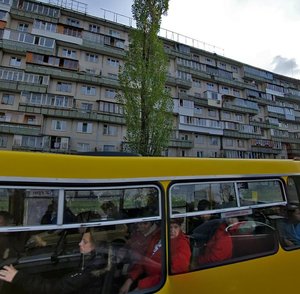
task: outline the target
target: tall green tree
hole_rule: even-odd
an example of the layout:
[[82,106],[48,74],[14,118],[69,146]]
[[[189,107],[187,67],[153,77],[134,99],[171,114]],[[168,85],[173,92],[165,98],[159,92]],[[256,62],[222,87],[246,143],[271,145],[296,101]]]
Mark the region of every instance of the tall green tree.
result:
[[125,58],[124,66],[120,69],[119,78],[121,88],[120,99],[124,106],[124,110],[127,129],[126,141],[132,151],[145,156],[159,156],[168,145],[172,129],[172,114],[173,102],[169,92],[165,88],[165,84],[167,76],[168,59],[164,51],[163,44],[158,35],[160,28],[162,15],[166,14],[169,6],[169,0],[135,0],[132,9],[133,16],[136,21],[137,28],[130,31],[130,42],[129,49]]

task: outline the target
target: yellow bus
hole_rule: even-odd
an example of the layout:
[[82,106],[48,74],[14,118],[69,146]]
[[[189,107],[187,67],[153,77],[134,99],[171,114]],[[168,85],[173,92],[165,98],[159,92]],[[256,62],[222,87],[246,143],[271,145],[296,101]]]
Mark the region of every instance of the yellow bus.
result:
[[[54,284],[65,276],[73,277],[83,255],[78,246],[86,232],[92,231],[97,241],[96,252],[99,269],[93,278],[98,280],[97,286],[92,290],[71,291],[62,287],[59,293],[126,293],[120,291],[129,277],[132,283],[127,292],[142,293],[280,293],[298,290],[296,284],[300,259],[300,226],[297,221],[300,187],[300,162],[296,160],[266,160],[195,158],[156,158],[133,156],[92,156],[0,151],[0,158],[0,264],[2,269],[10,265],[27,277],[28,281],[37,276]],[[172,267],[178,260],[184,262],[179,245],[173,251],[170,228],[172,223],[179,221],[185,239],[189,246],[189,266],[179,272]],[[159,242],[150,250],[151,240],[138,249],[137,243],[129,242],[134,234],[139,233],[139,224],[155,225]],[[0,281],[0,293],[30,293],[27,287]],[[151,283],[139,283],[143,279],[156,275]],[[131,272],[138,268],[140,272],[133,277]],[[158,259],[153,260],[152,255],[159,251]],[[0,276],[6,273],[0,269]]]

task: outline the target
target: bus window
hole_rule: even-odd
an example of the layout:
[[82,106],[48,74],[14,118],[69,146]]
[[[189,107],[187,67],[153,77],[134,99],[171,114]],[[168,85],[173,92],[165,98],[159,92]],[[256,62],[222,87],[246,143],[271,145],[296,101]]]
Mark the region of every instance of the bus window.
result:
[[287,182],[287,192],[288,202],[290,203],[299,204],[299,202],[300,196],[299,198],[300,190],[300,177],[298,176],[294,176],[292,177],[288,177]]
[[[138,285],[147,292],[159,287],[163,278],[164,245],[161,206],[161,193],[159,188],[153,185],[148,186],[85,188],[59,188],[55,189],[39,188],[1,188],[1,209],[10,211],[18,226],[26,225],[26,229],[15,227],[0,227],[0,266],[12,264],[27,275],[38,275],[44,278],[53,280],[73,274],[79,270],[78,265],[85,267],[90,270],[89,265],[97,274],[97,278],[92,279],[95,289],[94,293],[118,293],[129,275],[134,282],[129,289],[133,290]],[[83,258],[81,248],[82,239],[88,233],[95,247],[93,253]],[[45,214],[51,215],[49,223],[40,224]],[[147,277],[147,269],[150,265],[156,278]],[[70,214],[75,218],[71,222],[65,216]],[[19,293],[17,289],[13,288],[9,290],[14,293]],[[6,283],[5,287],[14,287]],[[15,213],[21,211],[20,215]]]
[[282,189],[281,185],[279,181],[248,181],[246,182],[238,182],[237,185],[241,206],[242,206],[271,203],[280,202],[284,200]]
[[[202,269],[247,259],[260,257],[276,253],[278,249],[278,241],[276,229],[276,220],[282,217],[282,210],[286,205],[286,198],[284,194],[283,183],[279,180],[251,180],[247,181],[234,181],[206,183],[182,184],[174,184],[170,189],[170,221],[179,218],[183,219],[181,229],[188,237],[192,254],[190,262],[190,270]],[[171,265],[177,254],[172,252],[172,238],[170,234],[171,249],[170,247]],[[195,209],[184,209],[191,206]],[[171,267],[171,272],[176,273]],[[194,207],[197,202],[197,208]]]
[[[72,211],[77,217],[76,222],[83,222],[81,221],[90,222],[135,218],[147,216],[159,216],[159,194],[157,189],[152,187],[146,187],[142,188],[110,189],[77,190],[65,190],[65,201],[66,207]],[[68,213],[65,208],[65,213]]]
[[191,212],[201,210],[201,206],[202,200],[206,200],[210,202],[210,208],[212,209],[226,207],[236,207],[237,205],[234,186],[233,183],[203,183],[199,184],[195,184],[175,185],[172,189],[172,199],[171,197],[173,211],[182,212],[180,213]]
[[2,188],[0,191],[0,199],[1,211],[6,211],[10,213],[13,217],[12,225],[21,226],[26,226],[41,225],[43,216],[49,209],[50,205],[55,212],[57,209],[58,190],[46,189],[24,188]]

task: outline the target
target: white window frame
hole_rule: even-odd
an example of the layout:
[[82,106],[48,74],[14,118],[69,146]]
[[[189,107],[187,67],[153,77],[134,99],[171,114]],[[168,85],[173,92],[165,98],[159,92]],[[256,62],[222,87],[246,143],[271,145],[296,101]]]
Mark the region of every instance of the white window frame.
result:
[[83,122],[78,122],[77,125],[77,132],[81,133],[85,133],[89,134],[92,133],[93,125],[93,123]]

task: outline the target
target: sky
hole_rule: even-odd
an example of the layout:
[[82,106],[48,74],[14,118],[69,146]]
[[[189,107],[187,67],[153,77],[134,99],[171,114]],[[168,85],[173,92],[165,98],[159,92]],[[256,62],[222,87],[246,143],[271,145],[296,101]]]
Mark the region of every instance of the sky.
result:
[[[163,32],[168,32],[167,37],[176,36],[177,40],[189,42],[193,39],[200,41],[192,44],[198,44],[199,48],[215,52],[229,58],[260,68],[295,78],[300,79],[300,41],[298,35],[300,24],[300,0],[170,0],[167,16],[163,16],[161,27]],[[102,9],[120,14],[118,21],[124,23],[132,17],[131,10],[132,0],[79,0],[87,5],[87,12],[92,15],[102,17],[112,18],[113,14]],[[169,34],[171,31],[180,35]],[[181,37],[186,36],[190,38]]]

